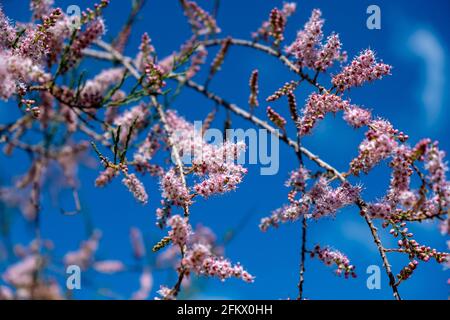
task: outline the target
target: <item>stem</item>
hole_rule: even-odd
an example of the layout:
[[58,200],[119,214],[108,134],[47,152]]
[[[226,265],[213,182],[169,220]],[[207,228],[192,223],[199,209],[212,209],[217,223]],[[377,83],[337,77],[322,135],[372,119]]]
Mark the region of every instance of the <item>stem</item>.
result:
[[400,294],[399,294],[396,282],[395,283],[395,278],[391,270],[391,266],[387,257],[386,252],[379,237],[377,230],[367,212],[365,203],[359,199],[357,203],[361,214],[364,218],[366,222],[369,227],[375,243],[377,247],[383,262],[383,265],[385,269],[389,279],[389,284],[392,289],[395,300],[401,300]]

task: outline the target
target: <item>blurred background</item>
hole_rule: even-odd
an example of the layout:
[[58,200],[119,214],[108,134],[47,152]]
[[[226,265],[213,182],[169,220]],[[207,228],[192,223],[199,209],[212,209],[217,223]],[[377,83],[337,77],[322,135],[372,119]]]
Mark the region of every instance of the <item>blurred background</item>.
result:
[[[325,36],[334,31],[339,34],[350,59],[367,47],[376,51],[378,58],[393,66],[392,76],[350,92],[352,103],[372,109],[374,114],[390,120],[396,128],[409,134],[411,145],[425,137],[440,141],[442,150],[449,150],[450,32],[448,25],[450,2],[433,0],[366,1],[362,0],[298,0],[296,13],[288,21],[285,44],[290,44],[309,17],[313,8],[321,8],[325,20]],[[193,286],[185,297],[201,299],[283,299],[297,297],[301,231],[300,223],[282,225],[279,229],[262,233],[258,227],[259,221],[286,202],[287,189],[284,184],[289,172],[297,167],[297,160],[291,150],[280,144],[280,165],[278,175],[260,176],[259,165],[248,165],[249,172],[236,192],[196,202],[192,208],[192,222],[194,226],[199,222],[213,229],[220,241],[226,241],[225,254],[234,262],[240,261],[256,278],[252,285],[233,279],[223,282],[214,279],[194,278]],[[60,214],[61,207],[73,206],[70,190],[61,190],[56,200],[49,191],[44,196],[41,216],[42,238],[54,240],[54,255],[60,258],[68,251],[77,249],[81,241],[87,238],[87,230],[92,227],[102,230],[103,235],[97,256],[103,259],[119,259],[132,265],[133,259],[129,239],[130,227],[137,227],[142,231],[149,248],[166,233],[155,226],[155,209],[159,206],[160,197],[158,183],[147,176],[143,180],[150,197],[149,205],[138,205],[118,179],[103,189],[94,188],[94,181],[101,167],[82,166],[79,171],[82,212],[74,217]],[[372,264],[382,267],[379,254],[365,223],[354,206],[338,212],[336,218],[309,222],[308,247],[318,243],[331,246],[345,253],[356,267],[357,279],[347,279],[336,276],[330,268],[315,260],[308,260],[306,266],[305,295],[311,299],[390,299],[392,294],[383,268],[381,290],[368,290],[366,268]],[[255,114],[265,118],[263,99],[286,82],[296,78],[278,60],[247,48],[232,47],[221,70],[209,85],[209,89],[243,108],[248,108],[248,78],[256,67],[260,72],[260,107]],[[135,25],[125,54],[134,55],[137,51],[142,33],[148,32],[159,56],[163,57],[177,50],[191,34],[177,0],[148,0]],[[315,134],[302,140],[305,146],[342,171],[347,171],[349,161],[357,155],[357,148],[365,133],[349,128],[340,117],[329,116],[315,129]],[[273,7],[282,5],[282,1],[227,0],[219,2],[218,21],[223,36],[250,39],[250,34],[258,29]],[[139,273],[131,271],[110,275],[99,274],[92,270],[82,274],[82,289],[74,291],[74,297],[79,299],[128,298],[139,286]],[[408,299],[447,299],[449,294],[448,280],[450,273],[434,262],[420,264],[410,280],[400,285],[402,297]],[[15,261],[6,248],[11,244],[28,244],[33,238],[32,230],[19,211],[0,205],[3,225],[0,246],[0,271]],[[202,120],[215,104],[186,87],[172,106],[189,120]],[[388,165],[384,163],[359,180],[364,184],[363,196],[368,202],[384,195],[389,183]],[[103,39],[110,42],[120,30],[130,11],[130,1],[111,0],[105,16],[107,32]],[[0,185],[10,185],[14,178],[27,170],[29,163],[27,155],[16,152],[13,157],[0,156]],[[447,239],[440,235],[437,223],[422,223],[411,227],[417,241],[445,251]],[[0,0],[4,12],[14,21],[29,21],[30,13],[27,0]],[[161,284],[171,285],[177,280],[174,270],[152,270],[154,282],[151,298]],[[366,8],[373,3],[381,7],[381,30],[368,30]],[[13,103],[0,102],[0,123],[14,118],[17,107]],[[390,254],[395,275],[407,262],[405,258]],[[297,91],[297,101],[301,104],[312,91],[303,83]],[[98,68],[107,67],[107,63],[87,62],[84,66],[92,77]],[[84,9],[89,2],[73,0],[56,2],[63,10],[74,3]],[[385,247],[395,247],[396,241],[386,232],[381,232]],[[251,125],[233,116],[232,127],[247,129]],[[213,126],[222,128],[226,113],[221,108]],[[198,0],[199,5],[212,12],[214,1]],[[147,249],[146,263],[153,266],[156,256]],[[203,71],[196,78],[202,84],[207,76]],[[207,66],[215,55],[216,49],[210,49]],[[287,108],[282,101],[273,105],[279,110]],[[328,76],[320,76],[319,80],[329,84]],[[59,276],[61,283],[65,283],[65,277]]]

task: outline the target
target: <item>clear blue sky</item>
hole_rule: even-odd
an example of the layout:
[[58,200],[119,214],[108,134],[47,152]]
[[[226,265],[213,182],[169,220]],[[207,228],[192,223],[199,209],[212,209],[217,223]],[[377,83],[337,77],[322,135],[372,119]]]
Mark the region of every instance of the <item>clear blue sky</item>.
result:
[[[409,134],[413,144],[424,136],[440,140],[443,150],[450,150],[449,136],[450,32],[448,25],[449,2],[436,0],[360,1],[307,0],[298,2],[297,13],[289,20],[286,38],[289,44],[315,7],[322,9],[326,21],[325,32],[338,31],[350,58],[368,46],[376,51],[379,58],[394,66],[393,75],[375,83],[352,91],[352,102],[372,109],[374,114],[390,119],[397,128]],[[234,239],[226,248],[226,254],[232,261],[240,261],[256,278],[254,285],[232,280],[222,283],[216,280],[202,281],[203,291],[199,297],[282,299],[296,297],[297,291],[300,239],[300,224],[287,224],[263,234],[258,229],[259,220],[286,202],[286,189],[283,185],[289,171],[296,167],[297,160],[289,148],[281,145],[279,174],[272,176],[260,176],[258,165],[249,165],[249,173],[237,192],[196,203],[192,209],[192,221],[210,226],[219,236],[240,225],[245,217],[249,217]],[[367,290],[365,269],[370,265],[381,265],[381,261],[364,222],[354,207],[340,211],[336,218],[311,222],[308,234],[308,244],[330,244],[348,255],[357,268],[358,278],[346,280],[335,276],[331,269],[316,261],[308,260],[305,287],[306,297],[313,299],[384,299],[392,296],[383,272],[381,290]],[[92,186],[98,170],[81,168],[81,204],[95,226],[104,231],[98,257],[132,261],[128,233],[131,226],[139,226],[151,243],[164,234],[156,228],[154,211],[160,201],[157,183],[146,178],[145,182],[151,201],[146,207],[138,205],[118,181],[104,189],[97,189]],[[260,97],[266,97],[285,82],[295,78],[277,60],[245,48],[232,48],[224,66],[210,85],[210,89],[239,105],[246,106],[248,97],[248,78],[254,68],[260,69]],[[190,34],[177,1],[149,0],[141,14],[141,18],[135,27],[128,52],[135,52],[141,35],[145,30],[149,33],[159,55],[163,56],[177,49]],[[363,132],[349,129],[339,117],[329,117],[315,130],[315,135],[304,140],[305,145],[341,170],[346,170],[349,162],[356,154]],[[282,1],[229,0],[221,2],[218,21],[223,34],[245,39],[259,27],[274,5],[281,5]],[[57,255],[75,249],[84,237],[84,216],[64,217],[47,199],[42,214],[43,237],[55,240]],[[400,287],[402,297],[410,299],[447,299],[449,292],[447,282],[450,274],[434,262],[422,263],[411,279]],[[191,120],[203,119],[214,104],[186,88],[173,106]],[[87,276],[99,287],[108,287],[128,297],[138,286],[137,274],[129,273],[112,276],[102,276],[92,273]],[[362,180],[365,186],[364,197],[369,200],[382,196],[389,182],[389,172],[383,164]],[[113,0],[106,12],[107,40],[112,38],[125,20],[130,2]],[[423,224],[412,228],[418,241],[445,251],[445,238],[439,235],[436,224]],[[24,170],[27,165],[27,157],[8,159],[0,156],[0,175],[5,182]],[[28,18],[27,1],[1,0],[4,10],[12,19],[22,21]],[[372,3],[381,7],[382,30],[367,30],[366,25],[366,9]],[[29,229],[18,215],[13,221],[13,242],[28,243]],[[155,289],[161,284],[173,284],[175,274],[171,272],[155,273]],[[394,271],[399,271],[407,261],[392,255]],[[14,108],[1,102],[0,120],[12,116],[6,108]],[[80,298],[95,297],[87,286],[75,295]],[[306,86],[298,90],[297,100],[302,101],[311,91]],[[57,5],[65,8],[70,4],[78,3],[83,7],[87,1],[57,1]],[[249,128],[249,124],[234,117],[233,127]],[[395,246],[395,241],[388,235],[382,235],[387,246]],[[209,10],[213,1],[198,1]],[[224,115],[222,110],[216,125],[221,128]],[[70,206],[70,197],[67,191],[63,199]],[[263,117],[264,104],[257,114]]]

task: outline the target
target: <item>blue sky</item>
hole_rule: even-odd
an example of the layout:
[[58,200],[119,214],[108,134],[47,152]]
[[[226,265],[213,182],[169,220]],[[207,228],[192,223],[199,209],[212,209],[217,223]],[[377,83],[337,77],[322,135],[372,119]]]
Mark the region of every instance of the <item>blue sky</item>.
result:
[[[297,13],[289,20],[285,43],[290,43],[309,16],[313,8],[321,8],[326,21],[325,33],[338,32],[350,57],[369,47],[377,52],[378,58],[393,66],[393,76],[350,92],[352,102],[372,109],[374,114],[390,119],[396,128],[410,134],[412,144],[424,137],[440,140],[441,149],[450,150],[449,136],[450,36],[448,21],[450,3],[443,1],[358,1],[298,1]],[[263,234],[257,227],[260,219],[285,203],[287,190],[283,185],[289,171],[297,167],[297,160],[291,150],[281,144],[279,174],[271,176],[260,176],[258,165],[250,165],[248,174],[237,192],[205,201],[198,201],[192,208],[192,223],[201,222],[210,227],[220,236],[245,222],[233,240],[227,245],[226,254],[232,261],[240,261],[257,279],[252,285],[233,280],[222,283],[216,280],[200,281],[204,291],[196,298],[280,299],[296,297],[297,291],[300,239],[300,224],[287,224]],[[61,216],[58,208],[47,201],[42,214],[43,236],[54,240],[57,255],[75,249],[84,237],[84,223],[87,216],[97,228],[104,230],[99,254],[101,258],[131,260],[128,232],[131,226],[138,226],[151,244],[164,234],[156,228],[154,211],[160,200],[156,182],[146,178],[145,183],[151,202],[145,207],[138,205],[117,180],[105,189],[97,189],[92,186],[98,170],[80,168],[81,196],[84,213],[73,217]],[[385,273],[382,273],[382,290],[367,290],[365,269],[370,265],[382,265],[378,253],[365,224],[354,207],[340,211],[336,218],[311,222],[308,234],[308,244],[329,244],[347,254],[357,268],[358,278],[346,280],[335,276],[331,269],[314,260],[308,260],[305,287],[306,297],[313,299],[383,299],[392,297]],[[248,96],[248,78],[254,68],[260,69],[260,95],[265,98],[285,82],[295,78],[277,60],[246,48],[232,48],[222,69],[210,85],[210,89],[234,103],[246,107]],[[150,35],[159,55],[164,56],[177,49],[190,34],[177,1],[149,0],[136,25],[127,53],[134,53],[144,30]],[[364,132],[348,128],[339,117],[328,118],[319,125],[314,135],[303,140],[305,145],[341,170],[346,170],[349,162],[356,154]],[[221,2],[218,20],[223,34],[247,39],[268,15],[272,7],[281,5],[282,1],[229,0]],[[422,263],[411,279],[399,287],[402,297],[410,299],[446,299],[449,295],[447,280],[450,275],[434,262]],[[173,107],[190,120],[203,119],[215,104],[186,88]],[[87,276],[98,286],[109,287],[127,297],[138,287],[138,273],[128,273],[112,276],[100,276],[93,273]],[[382,196],[389,182],[389,172],[385,164],[378,167],[368,176],[361,179],[365,186],[364,197],[369,200]],[[111,40],[124,21],[129,7],[128,1],[113,0],[106,12],[107,33],[103,39]],[[445,238],[439,235],[436,224],[425,223],[413,227],[417,240],[445,251]],[[0,156],[0,177],[7,182],[26,168],[28,160],[24,155],[11,159]],[[5,12],[15,21],[28,19],[27,1],[0,0]],[[381,8],[382,30],[366,29],[366,7],[376,3]],[[13,242],[28,243],[30,229],[17,214],[13,222]],[[173,284],[174,272],[154,274],[156,288],[161,284]],[[1,102],[0,119],[8,119],[12,114],[6,109],[15,107]],[[298,90],[297,101],[303,101],[312,90],[305,85]],[[406,263],[404,258],[391,255],[395,272]],[[84,1],[55,1],[62,9],[74,3],[84,7]],[[93,292],[87,287],[74,295],[80,298],[93,297]],[[249,128],[249,124],[233,117],[233,127]],[[395,241],[387,235],[381,235],[387,247],[395,245]],[[222,109],[215,124],[221,129],[225,114]],[[61,201],[70,206],[69,192],[64,192]],[[212,1],[199,1],[205,8],[210,9]],[[256,113],[264,118],[265,104]],[[204,81],[206,75],[200,74],[197,80]],[[279,110],[286,106],[274,104]]]

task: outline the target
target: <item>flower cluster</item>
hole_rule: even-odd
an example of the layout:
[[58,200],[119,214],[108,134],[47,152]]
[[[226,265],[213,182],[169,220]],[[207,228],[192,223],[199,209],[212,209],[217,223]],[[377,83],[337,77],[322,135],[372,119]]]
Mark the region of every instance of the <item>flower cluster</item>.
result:
[[[285,185],[291,188],[288,198],[290,203],[274,211],[271,216],[262,219],[259,226],[262,231],[267,231],[270,226],[277,228],[280,223],[284,223],[290,221],[296,221],[300,216],[311,217],[317,219],[328,216],[332,216],[340,209],[358,201],[361,187],[357,186],[353,186],[346,181],[336,188],[332,188],[326,178],[322,177],[307,191],[305,190],[306,186],[306,181],[310,178],[310,174],[305,168],[301,167],[298,171],[293,171],[290,176]],[[295,195],[299,192],[303,194],[300,200],[295,200]]]
[[131,174],[125,173],[124,172],[125,176],[122,180],[122,182],[129,190],[132,193],[136,200],[145,205],[148,201],[148,196],[144,186],[141,181],[137,178],[135,174]]
[[280,88],[276,90],[273,94],[266,98],[266,101],[269,102],[274,101],[285,95],[286,95],[290,92],[293,92],[295,89],[299,84],[299,82],[297,81],[292,81],[286,83]]
[[378,119],[371,122],[369,129],[366,133],[366,137],[360,145],[359,148],[359,155],[355,159],[351,161],[350,166],[351,172],[357,176],[362,171],[367,173],[376,165],[381,161],[389,157],[397,147],[398,143],[395,136],[399,132],[393,128],[392,124],[385,120]]
[[369,125],[372,119],[372,116],[370,111],[366,109],[353,105],[351,105],[351,106],[345,109],[343,118],[349,125],[355,128],[358,128]]
[[49,53],[50,49],[49,46],[52,35],[49,31],[50,28],[54,27],[63,14],[59,8],[52,11],[48,17],[45,17],[42,25],[37,25],[35,29],[28,29],[22,40],[20,42],[16,50],[18,55],[25,58],[29,58],[35,63],[40,64],[45,56]]
[[15,28],[11,25],[9,20],[4,13],[1,7],[0,8],[0,47],[3,48],[9,48],[14,41],[16,37],[16,33]]
[[[56,280],[52,277],[47,279],[44,278],[36,279],[36,273],[41,271],[45,264],[44,258],[39,255],[38,250],[37,241],[33,241],[30,246],[30,250],[26,252],[15,253],[19,256],[20,260],[14,264],[10,265],[2,275],[2,278],[8,286],[0,286],[0,299],[12,300],[17,299],[23,300],[26,299],[49,300],[60,300],[63,298],[61,288]],[[11,285],[15,290],[14,292],[10,287]]]
[[83,56],[83,50],[90,46],[94,41],[103,35],[105,31],[105,27],[104,22],[101,18],[97,18],[89,23],[86,28],[72,43],[67,57],[64,66],[62,67],[62,71],[65,72],[75,66]]
[[336,189],[331,188],[325,178],[320,178],[317,182],[311,189],[308,194],[309,197],[315,206],[312,212],[312,216],[315,218],[320,218],[326,216],[334,215],[338,210],[357,201],[358,198],[361,191],[361,187],[351,185],[347,182],[344,183]]
[[258,85],[258,70],[254,70],[251,75],[249,82],[250,91],[249,102],[248,100],[249,105],[253,108],[258,106],[259,105],[258,100],[258,92],[259,94]]
[[194,33],[200,35],[220,33],[220,29],[217,25],[216,20],[207,12],[199,6],[196,2],[193,1],[181,0],[184,9],[185,15],[189,18],[189,22],[193,29]]
[[270,36],[274,38],[274,44],[278,46],[284,38],[283,36],[284,30],[286,26],[287,20],[296,10],[296,3],[292,2],[284,2],[282,9],[276,8],[272,9],[268,21],[264,21],[262,25],[256,32],[252,33],[252,38],[256,41],[262,39],[265,41],[269,41]]
[[[242,182],[243,177],[247,171],[239,164],[234,163],[239,157],[241,152],[246,148],[244,142],[232,143],[227,141],[220,145],[212,145],[205,142],[202,136],[194,126],[180,117],[174,111],[168,111],[167,116],[168,124],[172,130],[173,142],[177,147],[183,159],[192,165],[192,172],[202,179],[193,186],[195,193],[204,197],[208,197],[214,194],[221,194],[236,189],[237,185]],[[161,184],[164,191],[163,196],[181,206],[190,204],[191,197],[189,192],[180,180],[177,173],[173,169],[168,171],[161,181]]]
[[298,125],[299,125],[300,129],[300,134],[303,135],[310,134],[316,123],[318,121],[323,119],[327,113],[335,113],[341,110],[346,110],[349,106],[349,102],[341,99],[339,96],[325,93],[323,94],[314,93],[310,95],[310,96],[303,110],[303,114]]
[[112,68],[104,70],[98,74],[94,79],[88,80],[78,94],[78,100],[79,104],[86,108],[91,108],[98,107],[103,100],[108,88],[120,82],[124,75],[124,68]]
[[367,49],[354,59],[351,64],[343,68],[341,72],[333,77],[332,82],[334,86],[338,88],[339,91],[344,91],[352,87],[360,86],[366,82],[369,82],[383,77],[391,73],[391,66],[380,62],[376,62],[375,54],[371,49]]
[[175,205],[182,207],[186,206],[191,204],[191,199],[192,197],[189,190],[183,183],[180,177],[174,169],[171,169],[165,173],[161,179],[160,184],[163,191],[162,196],[166,199],[170,201]]
[[268,118],[272,122],[279,128],[284,131],[285,131],[286,120],[278,113],[272,108],[269,105],[266,110]]
[[437,143],[434,143],[431,147],[427,148],[424,156],[425,168],[428,172],[427,178],[433,187],[433,191],[438,195],[441,200],[441,206],[446,207],[450,202],[450,183],[446,177],[446,173],[448,170],[448,166],[446,161],[444,160],[445,156],[445,152],[439,149]]
[[217,277],[222,280],[232,277],[240,278],[247,282],[253,282],[253,278],[240,264],[232,265],[228,260],[221,257],[217,257],[212,250],[211,239],[209,239],[210,234],[196,236],[188,222],[187,218],[183,218],[179,215],[175,215],[169,219],[168,224],[171,228],[169,233],[172,243],[182,247],[187,246],[182,258],[181,265],[184,269],[190,272],[194,272],[200,275],[213,276]]
[[329,36],[325,44],[322,43],[323,35],[323,27],[324,21],[322,18],[322,12],[318,9],[314,9],[309,20],[305,25],[303,29],[298,32],[295,41],[289,46],[285,48],[286,53],[293,56],[300,67],[307,67],[312,68],[318,71],[324,71],[333,65],[334,61],[338,60],[342,61],[345,60],[346,53],[341,51],[342,44],[341,43],[338,35],[334,34]]
[[328,247],[324,248],[321,248],[320,245],[316,245],[311,253],[311,257],[317,256],[325,265],[329,266],[335,264],[337,268],[335,272],[339,276],[343,274],[347,279],[349,276],[356,277],[355,266],[351,265],[349,260],[347,256],[346,256],[338,250],[334,250]]
[[169,235],[171,239],[172,243],[182,247],[187,243],[189,237],[192,232],[191,227],[188,223],[188,222],[187,218],[183,218],[179,215],[175,215],[168,220],[168,226],[172,227],[170,232],[169,230]]

